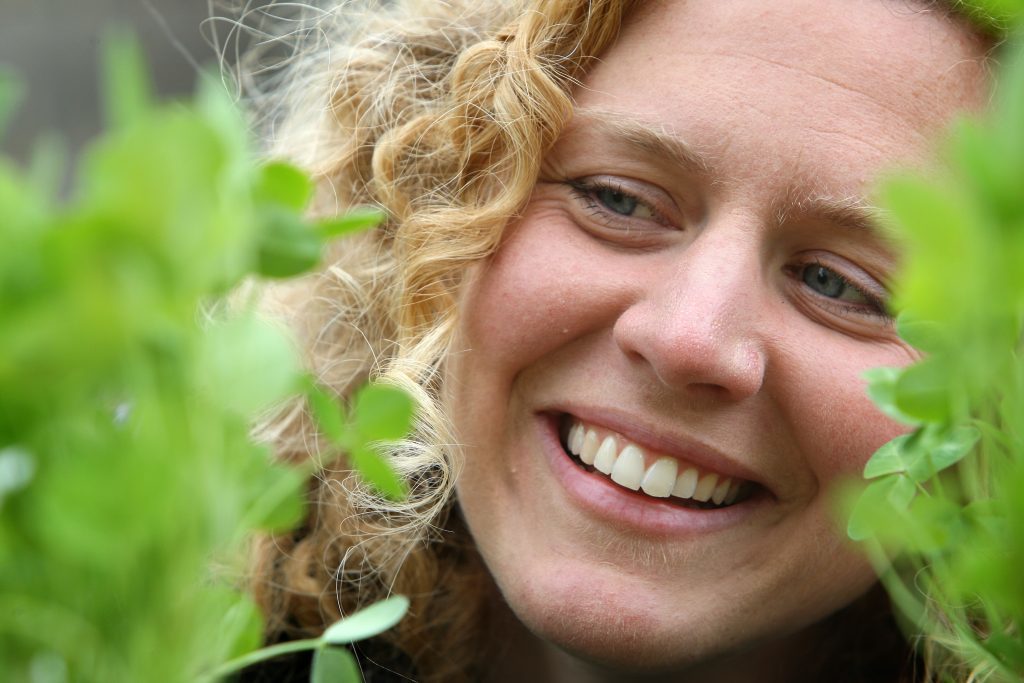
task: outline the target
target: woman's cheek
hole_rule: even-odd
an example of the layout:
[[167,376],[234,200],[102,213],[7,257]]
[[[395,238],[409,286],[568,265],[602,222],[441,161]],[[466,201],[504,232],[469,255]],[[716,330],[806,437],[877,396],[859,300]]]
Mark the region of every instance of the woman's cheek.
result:
[[908,432],[910,428],[889,418],[869,398],[864,373],[871,368],[904,366],[913,361],[912,353],[901,343],[871,344],[837,337],[833,348],[826,353],[802,353],[802,368],[795,368],[785,375],[794,379],[788,389],[795,398],[783,404],[791,406],[793,423],[806,426],[803,438],[807,445],[800,450],[814,455],[818,481],[830,485],[841,479],[861,479],[864,465],[880,447],[897,436]]
[[639,276],[577,226],[564,210],[541,204],[529,207],[522,218],[509,226],[507,237],[496,254],[479,266],[468,282],[462,304],[465,330],[477,350],[492,348],[500,355],[511,350],[539,357],[565,343],[566,339],[575,339],[603,328],[610,329],[617,315],[624,309],[638,284]]

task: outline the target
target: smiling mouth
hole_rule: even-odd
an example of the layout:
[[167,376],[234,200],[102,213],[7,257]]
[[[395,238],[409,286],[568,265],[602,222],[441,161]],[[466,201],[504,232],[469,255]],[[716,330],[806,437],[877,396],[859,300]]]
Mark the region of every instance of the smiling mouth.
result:
[[605,477],[619,486],[637,493],[643,497],[649,497],[690,509],[720,509],[734,505],[750,498],[757,486],[754,482],[747,481],[706,470],[671,456],[649,452],[618,434],[586,423],[567,413],[560,421],[559,437],[567,456],[579,467],[592,474]]

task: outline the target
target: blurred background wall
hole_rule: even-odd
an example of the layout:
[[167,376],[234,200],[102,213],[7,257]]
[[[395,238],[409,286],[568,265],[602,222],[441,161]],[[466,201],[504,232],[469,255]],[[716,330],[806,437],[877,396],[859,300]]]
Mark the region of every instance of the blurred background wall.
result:
[[[195,82],[196,64],[208,66],[216,62],[215,51],[203,36],[209,36],[211,27],[200,28],[211,12],[207,0],[0,0],[0,64],[13,69],[21,78],[28,92],[0,144],[2,150],[18,159],[25,159],[35,136],[44,131],[58,132],[73,151],[99,130],[101,117],[98,95],[98,62],[100,39],[105,30],[113,26],[128,26],[138,35],[148,58],[152,77],[159,91],[170,94],[191,92]],[[222,24],[217,27],[217,33],[225,34],[228,28]]]

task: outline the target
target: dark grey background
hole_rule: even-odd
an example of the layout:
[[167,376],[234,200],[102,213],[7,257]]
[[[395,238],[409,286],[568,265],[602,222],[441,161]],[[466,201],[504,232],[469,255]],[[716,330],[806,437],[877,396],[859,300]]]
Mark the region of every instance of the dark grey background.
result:
[[[98,66],[100,39],[106,29],[115,26],[129,27],[138,35],[148,59],[153,80],[162,93],[188,93],[193,89],[198,65],[209,66],[216,64],[216,51],[207,43],[212,26],[200,27],[212,12],[206,0],[0,0],[0,64],[13,69],[25,84],[28,92],[0,144],[4,152],[22,161],[27,157],[33,139],[41,132],[58,132],[73,151],[99,131],[101,116],[98,94]],[[216,31],[223,35],[228,28],[221,23]]]

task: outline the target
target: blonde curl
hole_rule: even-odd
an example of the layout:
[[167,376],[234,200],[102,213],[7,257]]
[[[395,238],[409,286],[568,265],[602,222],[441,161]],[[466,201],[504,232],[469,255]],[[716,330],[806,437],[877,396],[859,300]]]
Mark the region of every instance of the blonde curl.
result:
[[[524,205],[535,184],[541,159],[572,115],[571,90],[590,62],[614,40],[630,1],[564,0],[487,2],[414,0],[398,3],[347,2],[327,11],[308,7],[297,17],[282,2],[273,33],[286,36],[250,52],[237,74],[270,144],[269,155],[290,160],[311,173],[317,186],[312,213],[331,216],[356,205],[379,205],[389,217],[381,228],[332,246],[323,269],[299,282],[266,290],[264,305],[294,333],[310,370],[344,402],[368,378],[402,387],[414,397],[419,411],[413,433],[387,455],[410,489],[409,499],[396,503],[379,497],[352,473],[343,457],[325,463],[309,485],[309,517],[295,533],[261,539],[255,550],[253,590],[268,619],[268,639],[311,637],[340,616],[393,592],[411,597],[411,614],[389,637],[422,681],[472,681],[484,658],[489,580],[452,505],[459,453],[440,400],[443,365],[457,325],[459,292],[468,268],[495,252],[507,224]],[[261,424],[257,433],[289,461],[329,459],[305,407],[296,402]],[[268,51],[287,49],[267,70]]]

